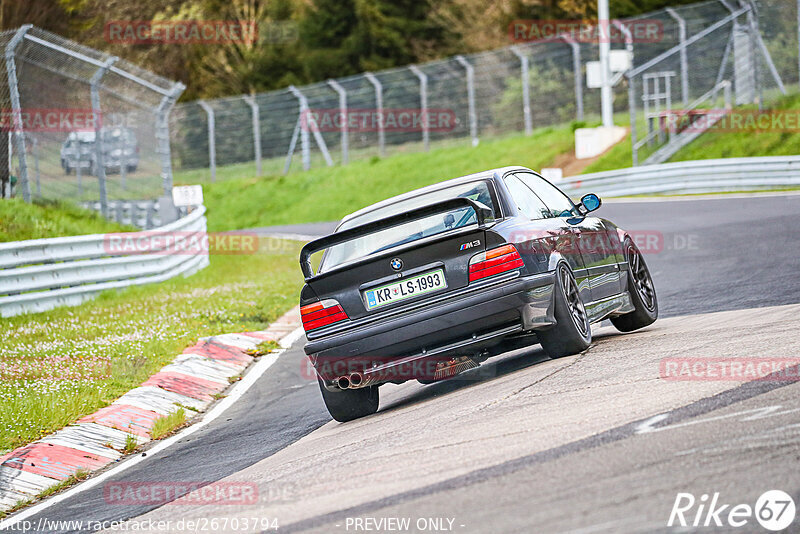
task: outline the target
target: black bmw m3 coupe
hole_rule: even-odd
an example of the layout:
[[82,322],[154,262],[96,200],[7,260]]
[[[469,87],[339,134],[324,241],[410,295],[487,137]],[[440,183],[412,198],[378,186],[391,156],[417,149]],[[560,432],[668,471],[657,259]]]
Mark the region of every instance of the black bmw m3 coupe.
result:
[[304,349],[315,368],[324,401],[334,420],[346,421],[377,412],[380,384],[418,380],[425,383],[451,378],[504,351],[539,343],[552,359],[586,351],[591,342],[591,324],[607,318],[621,331],[631,331],[652,324],[658,316],[658,304],[650,273],[631,236],[611,222],[591,215],[602,203],[595,194],[586,194],[578,204],[541,176],[525,167],[506,167],[453,179],[382,201],[345,217],[333,234],[309,243],[302,249],[300,262],[306,281],[301,293],[301,314],[308,341]]

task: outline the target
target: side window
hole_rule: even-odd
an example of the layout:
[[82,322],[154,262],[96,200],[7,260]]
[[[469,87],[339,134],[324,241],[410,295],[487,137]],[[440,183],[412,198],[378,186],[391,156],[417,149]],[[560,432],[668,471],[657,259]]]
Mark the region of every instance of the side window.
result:
[[549,209],[548,217],[554,217],[569,216],[573,214],[574,206],[570,199],[562,192],[557,188],[545,180],[533,174],[520,172],[514,174],[529,187],[546,205]]
[[513,175],[509,175],[504,179],[512,198],[522,213],[531,219],[541,219],[549,217],[550,213],[547,206],[517,177]]

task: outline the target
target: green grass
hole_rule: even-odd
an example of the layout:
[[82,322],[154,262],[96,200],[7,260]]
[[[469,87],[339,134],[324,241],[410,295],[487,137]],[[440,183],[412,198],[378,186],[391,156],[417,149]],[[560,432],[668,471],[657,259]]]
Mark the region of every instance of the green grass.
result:
[[[737,157],[782,156],[800,154],[800,131],[714,131],[705,133],[674,155],[668,162]],[[632,165],[632,149],[628,139],[614,147],[582,171],[583,174],[629,167]],[[771,99],[766,107],[773,110],[800,110],[800,94],[795,93],[784,96],[779,96]],[[645,148],[639,152],[639,161],[644,161],[650,152]],[[737,110],[754,110],[755,106],[739,106]],[[639,131],[644,132],[644,121],[639,126]],[[618,119],[617,124],[623,124]]]
[[558,155],[573,150],[575,136],[569,125],[556,128],[544,128],[537,130],[530,136],[517,135],[485,141],[475,148],[467,144],[428,152],[404,153],[383,159],[360,160],[345,166],[317,167],[305,172],[296,172],[285,176],[277,175],[232,179],[204,185],[204,197],[208,212],[210,231],[219,231],[291,223],[335,220],[364,206],[413,189],[465,174],[507,165],[522,165],[536,169],[549,165]]
[[107,221],[98,214],[70,203],[53,201],[37,201],[30,204],[26,203],[20,198],[0,200],[0,242],[100,233],[126,231],[134,228]]
[[[709,132],[704,134],[677,153],[670,161],[679,161],[736,157],[779,156],[800,154],[800,131],[741,131],[723,132]],[[790,94],[779,98],[769,104],[769,109],[776,110],[800,110],[800,94]]]
[[150,434],[152,439],[158,440],[172,433],[176,429],[186,423],[186,413],[183,408],[179,408],[178,410],[168,415],[162,417],[156,420]]
[[139,445],[137,439],[133,435],[129,434],[126,437],[125,443],[123,451],[127,454],[129,454],[133,452],[137,449]]
[[42,499],[59,492],[87,478],[90,474],[88,470],[84,469],[80,469],[65,479],[47,488],[38,494],[36,495],[37,499]]
[[0,452],[31,442],[107,405],[126,392],[137,386],[202,336],[262,329],[295,304],[303,279],[297,264],[300,244],[286,241],[265,240],[260,248],[264,253],[248,255],[211,256],[211,266],[188,278],[177,278],[160,284],[127,289],[123,292],[106,292],[94,300],[76,307],[60,308],[43,313],[0,319]]

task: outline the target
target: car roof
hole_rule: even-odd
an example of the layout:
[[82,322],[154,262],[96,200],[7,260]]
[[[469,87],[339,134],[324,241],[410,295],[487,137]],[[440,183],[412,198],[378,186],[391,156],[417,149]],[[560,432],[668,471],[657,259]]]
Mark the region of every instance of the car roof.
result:
[[363,208],[346,216],[339,222],[342,223],[370,212],[407,199],[412,198],[451,186],[483,179],[487,179],[498,178],[509,172],[519,170],[531,171],[527,168],[522,166],[507,166],[479,172],[447,180],[392,197]]

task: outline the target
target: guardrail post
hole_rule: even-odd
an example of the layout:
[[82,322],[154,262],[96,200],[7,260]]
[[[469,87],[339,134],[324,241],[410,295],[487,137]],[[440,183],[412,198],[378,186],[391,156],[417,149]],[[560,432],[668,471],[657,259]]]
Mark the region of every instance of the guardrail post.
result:
[[332,79],[331,79],[326,82],[339,95],[339,112],[341,116],[341,128],[340,126],[341,138],[342,164],[344,165],[348,164],[349,158],[349,129],[347,103],[347,94],[344,88],[339,83]]
[[216,158],[215,135],[215,116],[213,108],[204,100],[198,100],[198,103],[206,113],[207,117],[208,141],[209,163],[210,173],[212,182],[215,182],[216,178]]
[[19,28],[9,41],[5,49],[6,70],[11,104],[13,137],[15,142],[15,147],[19,164],[19,182],[24,201],[30,203],[31,199],[30,185],[28,178],[25,141],[21,117],[21,108],[15,58],[16,49],[23,39],[26,33],[33,27],[30,23]]
[[251,110],[253,136],[254,148],[254,156],[256,164],[256,176],[262,176],[262,157],[261,150],[260,127],[260,112],[258,104],[253,95],[242,95],[245,102],[250,106]]
[[[308,131],[311,131],[320,150],[326,162],[327,166],[332,166],[333,163],[328,151],[326,144],[320,132],[315,119],[309,108],[307,98],[294,85],[290,85],[288,89],[298,100],[300,107],[301,140],[302,144],[304,170],[310,169],[310,148],[309,144]],[[302,126],[305,121],[305,127]]]
[[532,135],[532,125],[529,90],[529,58],[521,52],[517,46],[512,46],[510,50],[516,56],[520,59],[521,65],[521,76],[522,92],[524,121],[525,135]]
[[104,155],[104,143],[102,125],[102,114],[100,101],[98,84],[107,71],[118,59],[117,57],[111,57],[106,60],[102,66],[97,69],[90,79],[90,96],[94,123],[95,141],[94,145],[95,151],[95,173],[98,179],[99,193],[99,200],[103,217],[108,217],[108,202]]
[[385,157],[385,133],[384,128],[383,105],[382,85],[378,79],[371,72],[367,72],[363,74],[367,80],[373,85],[376,96],[376,109],[378,116],[378,134],[379,154],[381,157]]
[[559,34],[558,37],[566,42],[572,48],[573,62],[573,69],[575,89],[576,107],[576,117],[578,121],[582,121],[584,117],[583,96],[583,83],[581,69],[581,63],[580,46],[573,38],[566,34]]
[[688,61],[687,56],[687,52],[685,44],[687,36],[686,29],[686,21],[672,8],[668,7],[664,10],[679,24],[680,61],[682,96],[682,103],[684,107],[688,107],[689,103]]
[[429,137],[430,119],[428,115],[428,101],[427,96],[428,76],[415,65],[410,65],[409,70],[416,75],[420,82],[420,100],[422,119],[422,129],[424,149],[425,151],[429,151]]
[[172,187],[172,173],[169,122],[169,115],[176,101],[186,87],[181,83],[176,83],[173,87],[169,94],[164,96],[158,106],[156,112],[156,120],[158,151],[161,158],[163,193],[170,196]]
[[456,61],[464,67],[466,72],[467,93],[468,101],[468,117],[472,146],[477,146],[479,142],[477,130],[477,118],[475,106],[474,70],[474,67],[462,56],[460,55],[455,57]]

